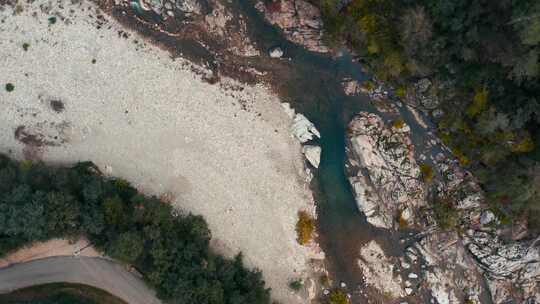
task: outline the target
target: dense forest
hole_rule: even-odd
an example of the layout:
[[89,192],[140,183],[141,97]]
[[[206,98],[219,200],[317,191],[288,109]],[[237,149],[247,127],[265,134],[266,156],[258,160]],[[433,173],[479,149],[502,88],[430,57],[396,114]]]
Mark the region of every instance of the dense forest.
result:
[[528,0],[402,0],[312,0],[322,11],[328,43],[345,43],[358,54],[359,58],[376,78],[393,86],[398,97],[414,96],[415,83],[426,78],[433,84],[426,94],[438,101],[435,105],[438,115],[433,115],[441,139],[450,147],[457,158],[479,178],[491,205],[505,224],[524,224],[537,231],[540,227],[540,70],[539,66],[540,44],[540,1]]
[[133,265],[143,274],[147,282],[157,290],[158,296],[167,303],[190,304],[215,304],[270,303],[270,295],[259,271],[252,271],[245,268],[240,255],[231,260],[211,252],[208,245],[211,235],[206,223],[202,217],[189,214],[177,214],[172,207],[156,198],[142,195],[124,180],[103,177],[92,163],[81,163],[71,168],[48,167],[41,163],[33,163],[29,161],[16,162],[0,154],[0,256],[31,242],[60,237],[75,238],[81,235],[87,236],[94,246],[114,258]]

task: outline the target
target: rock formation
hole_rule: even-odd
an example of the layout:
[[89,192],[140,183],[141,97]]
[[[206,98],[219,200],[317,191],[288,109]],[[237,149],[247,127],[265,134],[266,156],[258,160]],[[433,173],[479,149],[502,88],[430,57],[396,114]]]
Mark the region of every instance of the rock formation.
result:
[[[533,240],[512,240],[505,236],[503,231],[497,228],[498,220],[495,214],[489,210],[481,190],[473,176],[461,168],[457,161],[440,153],[434,157],[429,180],[420,168],[419,157],[411,140],[411,131],[408,125],[402,121],[384,121],[382,117],[372,113],[360,112],[349,124],[347,153],[349,158],[348,173],[359,208],[366,215],[368,222],[377,227],[393,230],[415,228],[418,232],[403,240],[407,245],[397,270],[401,272],[402,292],[398,294],[393,287],[384,286],[381,282],[396,282],[395,276],[390,272],[378,272],[378,286],[373,279],[367,283],[378,288],[381,293],[393,294],[394,298],[406,296],[415,297],[426,303],[488,303],[485,299],[490,297],[493,303],[537,303],[540,299],[540,238]],[[449,203],[452,207],[448,214],[441,214],[436,205]],[[384,255],[377,255],[382,263],[390,263]],[[370,265],[363,265],[364,272],[370,273]],[[443,220],[448,227],[440,227]]]
[[304,145],[302,151],[308,161],[313,167],[318,168],[320,163],[320,159],[322,150],[321,147],[313,145]]
[[303,46],[312,51],[325,53],[330,50],[322,43],[322,22],[318,8],[307,2],[302,0],[289,1],[287,0],[275,0],[267,4],[259,1],[255,7],[264,15],[268,22],[281,28],[286,38],[293,42]]
[[[365,214],[369,222],[375,226],[385,228],[396,228],[396,219],[401,211],[411,208],[416,209],[421,206],[425,205],[425,193],[420,177],[420,170],[414,156],[414,149],[409,136],[410,128],[405,125],[386,126],[380,117],[374,114],[364,112],[355,117],[349,125],[349,143],[348,152],[351,165],[349,179],[353,187],[358,206]],[[410,218],[411,225],[414,220]]]

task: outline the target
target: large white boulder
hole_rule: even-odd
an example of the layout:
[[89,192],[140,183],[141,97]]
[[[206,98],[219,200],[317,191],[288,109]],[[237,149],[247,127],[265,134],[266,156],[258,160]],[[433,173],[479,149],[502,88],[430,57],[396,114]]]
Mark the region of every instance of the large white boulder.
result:
[[302,143],[304,143],[311,140],[315,137],[320,138],[320,134],[313,123],[307,119],[304,115],[298,113],[294,116],[292,127],[292,132],[295,137]]
[[322,150],[321,147],[314,145],[307,145],[303,146],[302,151],[308,161],[313,167],[318,168],[320,163],[320,159]]

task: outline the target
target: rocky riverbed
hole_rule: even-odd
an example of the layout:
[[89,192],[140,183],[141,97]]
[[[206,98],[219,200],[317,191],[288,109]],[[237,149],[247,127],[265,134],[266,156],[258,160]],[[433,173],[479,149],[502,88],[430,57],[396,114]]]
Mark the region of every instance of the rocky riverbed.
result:
[[[483,194],[474,177],[460,166],[459,162],[436,137],[419,137],[424,141],[414,144],[412,133],[428,134],[429,128],[421,128],[426,123],[412,122],[417,128],[411,128],[397,109],[391,116],[385,111],[377,113],[361,112],[350,121],[348,133],[349,179],[353,188],[359,209],[363,211],[370,224],[401,235],[404,251],[392,262],[382,254],[377,262],[381,265],[395,265],[394,271],[374,273],[363,265],[367,283],[393,298],[408,298],[411,302],[460,303],[533,303],[540,298],[540,260],[538,239],[522,231],[513,233],[499,227],[499,221],[486,202]],[[396,103],[382,88],[365,92],[380,103]],[[382,285],[381,282],[396,282],[392,285]],[[401,285],[402,293],[398,292],[395,285]],[[367,244],[365,248],[372,248],[373,244]],[[408,111],[405,106],[400,111]]]

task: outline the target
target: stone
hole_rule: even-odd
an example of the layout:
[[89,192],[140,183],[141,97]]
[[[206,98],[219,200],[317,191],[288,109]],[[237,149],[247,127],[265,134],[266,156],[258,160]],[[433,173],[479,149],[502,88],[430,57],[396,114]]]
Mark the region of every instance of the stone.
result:
[[203,10],[201,5],[199,1],[197,0],[176,0],[175,5],[179,10],[186,14],[191,15],[199,15],[203,13]]
[[323,36],[323,25],[320,13],[317,7],[303,0],[287,1],[276,0],[265,3],[261,0],[255,6],[265,17],[268,22],[280,28],[288,40],[303,46],[307,49],[316,52],[326,53],[330,50],[324,44],[322,40]]
[[420,102],[422,106],[429,110],[433,110],[437,108],[439,105],[439,99],[435,96],[423,96],[420,98]]
[[291,107],[289,103],[282,103],[281,105],[284,111],[289,117],[293,119],[293,122],[291,127],[291,131],[294,136],[302,143],[306,142],[313,139],[315,137],[319,138],[321,137],[319,132],[316,128],[314,124],[307,119],[304,115],[295,112],[295,110]]
[[346,79],[341,82],[344,92],[347,96],[353,96],[359,94],[360,90],[361,92],[361,87],[360,83],[356,80],[348,79]]
[[[467,248],[485,272],[493,299],[496,303],[508,301],[517,297],[528,298],[540,295],[540,287],[537,283],[540,279],[540,237],[534,240],[506,242],[495,233],[487,231],[476,231],[471,229],[465,234],[464,241]],[[515,289],[519,290],[521,294],[516,294]]]
[[430,80],[427,78],[423,78],[419,80],[415,85],[417,92],[421,93],[425,93],[430,88],[432,84]]
[[293,135],[302,143],[306,142],[313,139],[315,137],[320,138],[320,134],[312,122],[309,121],[304,115],[300,114],[296,114],[293,119],[292,130]]
[[306,145],[302,147],[302,151],[308,161],[313,167],[318,168],[320,163],[320,159],[322,150],[321,147],[313,145]]
[[399,128],[393,127],[384,123],[381,117],[373,113],[361,112],[349,123],[347,143],[347,155],[352,168],[348,170],[348,175],[356,200],[358,208],[366,215],[368,222],[377,227],[389,229],[396,228],[395,221],[399,214],[400,210],[405,210],[408,224],[414,222],[414,210],[427,204],[425,198],[426,194],[423,183],[416,177],[420,176],[420,169],[414,157],[414,153],[409,126],[405,124]]
[[486,225],[492,223],[496,218],[493,212],[487,210],[481,213],[480,222],[482,225]]
[[408,278],[413,279],[417,279],[418,277],[419,276],[415,273],[409,273]]
[[403,269],[408,269],[412,266],[410,264],[404,261],[401,261],[401,265]]
[[364,282],[368,285],[378,290],[382,293],[389,295],[392,298],[396,298],[404,296],[402,286],[401,288],[402,281],[401,277],[394,274],[394,263],[396,262],[395,258],[388,256],[376,241],[372,240],[360,248],[360,257],[357,261],[358,265],[362,271],[364,278]]
[[480,207],[480,204],[483,199],[483,196],[479,193],[473,193],[469,195],[468,195],[463,199],[458,202],[457,207],[457,208],[462,209],[476,209]]
[[291,119],[294,118],[295,114],[296,114],[294,109],[293,109],[289,103],[282,103],[281,105],[284,111]]
[[282,57],[284,53],[282,49],[279,47],[274,47],[269,50],[269,56],[272,58],[280,58]]

